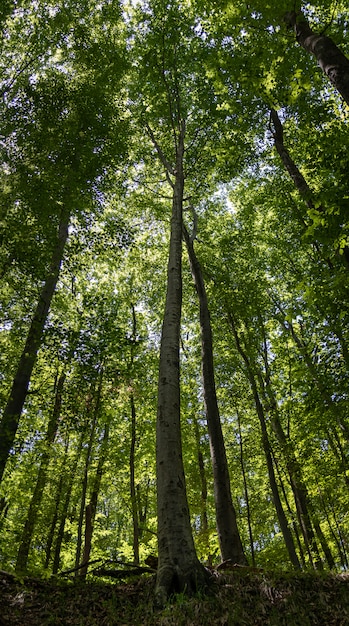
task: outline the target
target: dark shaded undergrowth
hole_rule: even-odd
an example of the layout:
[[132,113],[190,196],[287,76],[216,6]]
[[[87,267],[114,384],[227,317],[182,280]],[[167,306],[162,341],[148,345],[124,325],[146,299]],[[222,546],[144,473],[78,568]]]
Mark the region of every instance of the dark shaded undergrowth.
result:
[[193,625],[202,626],[215,624],[223,626],[266,625],[305,626],[321,625],[332,626],[349,625],[349,574],[281,573],[262,571],[257,572],[247,568],[237,568],[231,571],[214,575],[209,594],[187,598],[183,595],[178,595],[160,612],[154,612],[152,602],[155,580],[154,576],[145,576],[135,582],[125,583],[100,582],[95,580],[81,582],[53,579],[46,581],[28,577],[21,581],[0,572],[0,626],[92,626],[161,625],[186,626]]

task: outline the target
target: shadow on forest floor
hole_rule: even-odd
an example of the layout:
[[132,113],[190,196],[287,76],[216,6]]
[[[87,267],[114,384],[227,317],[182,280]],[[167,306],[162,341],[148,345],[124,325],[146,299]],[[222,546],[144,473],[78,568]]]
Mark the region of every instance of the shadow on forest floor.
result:
[[43,580],[27,577],[21,581],[4,572],[0,572],[0,626],[125,626],[129,625],[144,626],[158,625],[163,626],[215,625],[226,626],[262,625],[305,626],[312,625],[335,626],[349,625],[349,574],[285,573],[265,571],[255,571],[249,568],[240,568],[224,574],[216,574],[209,595],[189,598],[178,594],[162,612],[154,612],[152,604],[155,576],[144,576],[135,582],[123,583],[97,582],[93,580],[84,583],[57,579]]

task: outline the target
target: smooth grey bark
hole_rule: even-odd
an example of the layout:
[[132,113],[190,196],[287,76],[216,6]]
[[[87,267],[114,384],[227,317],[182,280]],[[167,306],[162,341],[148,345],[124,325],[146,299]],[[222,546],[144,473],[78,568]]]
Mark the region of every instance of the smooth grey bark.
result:
[[228,309],[228,318],[234,337],[237,349],[245,365],[247,375],[251,388],[256,408],[257,415],[261,426],[262,444],[266,460],[269,479],[273,500],[277,516],[291,563],[295,568],[300,569],[300,564],[296,552],[293,539],[282,504],[276,479],[273,465],[272,454],[269,438],[266,426],[266,421],[263,406],[261,402],[255,377],[248,355],[242,346],[233,313]]
[[[182,119],[178,126],[176,146],[176,164],[170,171],[166,169],[167,177],[174,176],[173,189],[170,246],[167,273],[167,284],[165,310],[161,335],[158,389],[157,433],[156,453],[157,465],[158,554],[159,558],[155,594],[155,602],[162,607],[171,592],[181,592],[192,593],[206,583],[206,571],[197,558],[191,527],[183,464],[180,419],[180,365],[179,358],[182,293],[182,222],[184,179],[183,165],[185,130],[185,123]],[[159,157],[166,167],[167,161],[155,142]]]
[[[275,147],[280,157],[284,167],[293,181],[296,188],[309,209],[321,213],[326,213],[326,209],[322,205],[315,207],[314,200],[314,194],[307,182],[292,158],[284,143],[284,139],[283,126],[276,110],[271,107],[270,115],[273,125],[272,133],[273,135]],[[343,254],[339,256],[343,259],[347,269],[349,269],[349,249],[347,245],[343,249]],[[319,255],[323,257],[319,243],[315,241],[313,244]],[[329,267],[333,269],[332,261],[327,257],[325,260]]]
[[210,448],[214,482],[214,494],[216,514],[216,522],[222,561],[231,560],[235,563],[247,566],[247,561],[243,548],[237,524],[236,514],[232,499],[229,471],[219,411],[216,391],[213,352],[213,338],[206,290],[200,264],[196,255],[193,242],[183,224],[183,235],[187,248],[191,270],[199,301],[200,317],[202,371],[204,392],[204,399],[210,444]]
[[31,500],[27,516],[22,533],[16,563],[16,572],[22,572],[26,571],[29,552],[33,534],[44,490],[46,484],[47,474],[50,458],[50,448],[56,436],[61,409],[63,388],[66,376],[63,372],[59,377],[56,387],[55,400],[53,410],[49,420],[45,440],[45,447],[41,455],[40,465],[34,490]]
[[292,11],[286,14],[284,19],[287,25],[294,30],[298,43],[309,53],[314,55],[321,69],[335,88],[341,95],[347,104],[349,104],[349,60],[338,47],[331,38],[323,34],[315,33],[310,27],[308,22],[301,12]]
[[13,445],[26,398],[31,377],[41,343],[43,331],[57,283],[65,246],[68,236],[68,230],[70,213],[65,207],[61,214],[56,243],[52,254],[49,271],[39,297],[38,303],[31,322],[24,348],[21,355],[14,378],[9,396],[0,424],[0,483],[2,479],[9,453]]

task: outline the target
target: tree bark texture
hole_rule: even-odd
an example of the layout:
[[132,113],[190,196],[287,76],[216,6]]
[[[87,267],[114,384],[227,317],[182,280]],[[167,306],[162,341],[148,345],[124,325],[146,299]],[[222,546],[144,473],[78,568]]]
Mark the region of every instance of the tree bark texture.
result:
[[182,453],[180,418],[180,368],[179,357],[182,292],[182,214],[184,183],[183,161],[184,149],[185,123],[181,122],[176,155],[175,181],[173,185],[173,195],[169,257],[167,273],[167,287],[165,309],[161,338],[158,389],[157,438],[157,505],[158,527],[158,549],[159,559],[155,595],[157,604],[163,605],[170,592],[184,592],[191,593],[204,583],[205,570],[198,560],[196,553],[192,534],[186,489]]
[[221,423],[216,392],[213,353],[213,341],[207,295],[200,264],[196,255],[193,244],[184,225],[183,234],[187,249],[193,278],[199,300],[200,312],[201,348],[204,397],[209,438],[214,481],[214,494],[216,514],[216,522],[222,561],[231,560],[236,564],[247,565],[246,559],[237,525],[236,514],[232,501],[230,479],[225,447]]
[[349,104],[349,60],[336,45],[332,39],[325,35],[316,33],[310,28],[309,24],[302,14],[293,11],[285,14],[285,21],[294,31],[298,42],[306,51],[315,56],[321,69],[335,88],[341,95],[346,103]]
[[10,450],[13,445],[27,394],[31,376],[36,360],[37,354],[40,347],[44,327],[58,279],[64,250],[68,235],[69,218],[70,214],[67,209],[63,209],[59,225],[57,241],[53,251],[49,271],[40,294],[39,300],[31,322],[24,348],[19,361],[7,403],[0,424],[0,482],[3,475]]

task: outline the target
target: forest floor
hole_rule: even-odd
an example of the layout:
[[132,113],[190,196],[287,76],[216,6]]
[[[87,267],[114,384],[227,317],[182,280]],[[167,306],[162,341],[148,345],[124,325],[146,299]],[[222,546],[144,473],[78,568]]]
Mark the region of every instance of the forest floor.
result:
[[48,580],[27,577],[19,581],[4,572],[0,572],[0,626],[149,626],[203,626],[208,625],[233,626],[237,625],[306,626],[320,625],[329,626],[349,625],[349,574],[285,573],[253,570],[249,568],[237,568],[232,571],[216,574],[209,594],[188,598],[179,594],[161,611],[154,611],[152,601],[155,580],[154,576],[144,575],[136,581],[125,583],[99,582],[95,580],[84,582],[68,581],[57,578]]

